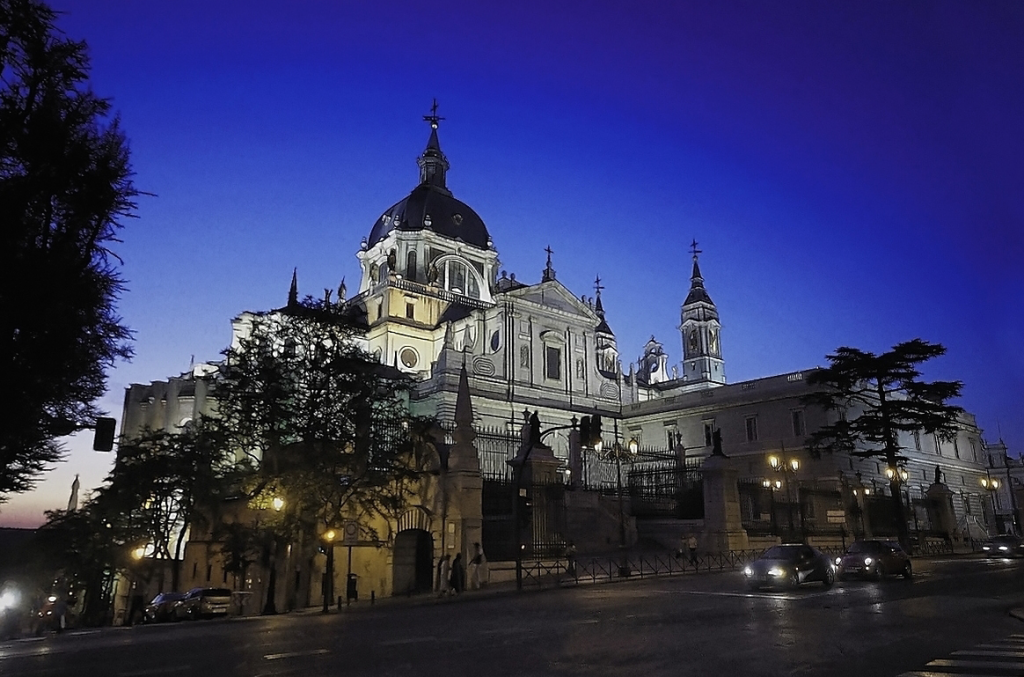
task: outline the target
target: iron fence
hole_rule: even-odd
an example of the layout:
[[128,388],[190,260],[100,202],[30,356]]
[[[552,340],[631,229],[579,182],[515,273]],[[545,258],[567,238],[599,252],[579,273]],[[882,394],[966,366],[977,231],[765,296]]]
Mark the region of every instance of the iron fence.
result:
[[[482,546],[492,560],[514,560],[518,553],[528,558],[557,557],[565,552],[567,541],[565,535],[566,516],[565,503],[565,486],[561,484],[535,484],[521,487],[511,479],[499,479],[492,478],[483,480],[482,491]],[[521,497],[520,489],[526,494]]]

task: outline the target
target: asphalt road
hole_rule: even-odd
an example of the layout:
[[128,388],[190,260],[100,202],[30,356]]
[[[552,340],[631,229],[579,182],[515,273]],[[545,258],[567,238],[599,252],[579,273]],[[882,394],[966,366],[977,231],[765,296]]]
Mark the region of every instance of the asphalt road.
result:
[[917,560],[914,581],[844,582],[828,590],[815,583],[789,592],[746,592],[738,572],[658,578],[518,594],[467,594],[462,599],[394,601],[324,616],[314,613],[75,632],[35,639],[0,643],[0,675],[138,677],[186,675],[221,676],[293,675],[454,676],[470,673],[489,676],[516,675],[827,675],[864,677],[909,674],[1024,675],[1024,623],[1008,615],[1011,608],[1024,607],[1024,561]]

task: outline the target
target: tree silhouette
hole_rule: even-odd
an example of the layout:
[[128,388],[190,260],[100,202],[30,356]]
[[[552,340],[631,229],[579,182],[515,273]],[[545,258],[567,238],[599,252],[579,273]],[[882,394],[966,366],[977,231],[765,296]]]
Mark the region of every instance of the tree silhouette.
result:
[[38,475],[64,454],[58,438],[93,424],[99,412],[93,404],[105,391],[105,370],[117,360],[131,357],[130,333],[116,312],[116,302],[125,287],[118,271],[119,260],[110,248],[118,241],[122,218],[131,217],[137,192],[132,183],[128,147],[116,118],[110,118],[110,103],[92,93],[87,84],[89,62],[85,43],[68,39],[55,27],[55,12],[38,0],[0,0],[0,209],[0,264],[6,280],[0,287],[0,354],[4,354],[7,401],[4,423],[0,428],[0,503],[11,494],[30,490]]
[[837,414],[835,421],[820,428],[810,435],[809,446],[812,454],[819,455],[823,452],[842,452],[862,458],[878,457],[883,459],[890,472],[890,490],[899,538],[904,547],[909,547],[909,536],[901,498],[899,470],[906,459],[901,454],[899,432],[911,433],[921,430],[947,438],[955,435],[962,408],[946,402],[960,395],[962,384],[958,381],[920,381],[919,365],[945,353],[944,346],[915,339],[895,345],[890,351],[876,354],[842,346],[827,357],[831,366],[811,373],[807,379],[808,385],[819,388],[803,398],[805,402],[820,406]]

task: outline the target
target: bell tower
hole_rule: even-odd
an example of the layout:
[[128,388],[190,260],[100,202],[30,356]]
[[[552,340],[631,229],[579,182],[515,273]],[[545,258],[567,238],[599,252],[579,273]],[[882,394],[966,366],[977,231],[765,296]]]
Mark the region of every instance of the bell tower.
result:
[[682,378],[686,384],[704,384],[708,387],[727,383],[721,351],[721,328],[717,308],[706,291],[698,263],[698,258],[701,253],[695,239],[691,244],[691,250],[693,265],[690,290],[681,308],[681,323],[680,327],[684,357]]

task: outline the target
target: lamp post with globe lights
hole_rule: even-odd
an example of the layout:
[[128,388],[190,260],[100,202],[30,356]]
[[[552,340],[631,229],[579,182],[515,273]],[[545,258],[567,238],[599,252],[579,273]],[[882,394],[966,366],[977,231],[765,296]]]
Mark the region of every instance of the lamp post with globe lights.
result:
[[628,564],[625,559],[626,537],[625,517],[623,497],[623,490],[621,474],[622,462],[631,463],[635,460],[638,450],[638,441],[632,438],[624,445],[618,440],[617,421],[616,423],[616,439],[612,446],[605,449],[599,439],[595,444],[595,449],[599,454],[603,453],[605,458],[615,461],[617,474],[617,488],[620,547],[623,551],[623,561],[619,568],[619,575],[623,577],[628,576],[630,571]]
[[[269,569],[268,574],[267,597],[262,613],[265,615],[273,615],[277,613],[276,606],[276,583],[277,573],[276,569],[277,549],[277,534],[274,530],[270,530],[270,542],[268,545],[268,565]],[[270,500],[270,505],[275,513],[280,513],[283,509],[285,505],[285,501],[279,496],[275,496]]]
[[795,531],[793,519],[789,477],[792,473],[794,475],[799,472],[800,464],[800,460],[794,457],[786,459],[784,457],[785,451],[783,447],[782,455],[771,454],[768,458],[768,462],[770,466],[775,472],[782,473],[786,496],[789,533],[788,535],[791,539]]
[[776,507],[775,496],[775,491],[782,487],[782,481],[778,479],[773,480],[765,478],[762,483],[762,486],[770,491],[770,499],[771,505],[770,509],[771,521],[771,532],[773,536],[778,536],[777,527]]
[[997,508],[996,497],[996,493],[1000,486],[999,480],[988,475],[980,480],[982,487],[988,492],[991,501],[993,521],[996,521]]
[[323,600],[322,613],[328,613],[333,594],[334,542],[337,537],[337,532],[333,529],[329,529],[322,534],[326,552],[326,563],[323,584]]
[[[885,475],[890,485],[890,489],[897,498],[902,502],[904,497],[901,487],[906,484],[909,478],[909,473],[906,468],[898,465],[888,465],[885,470]],[[907,510],[911,509],[909,493],[907,493],[906,498]],[[893,525],[897,527],[897,533],[903,533],[903,529],[899,529],[899,525]],[[904,512],[904,519],[906,519],[906,512]],[[907,543],[903,547],[910,547]]]

